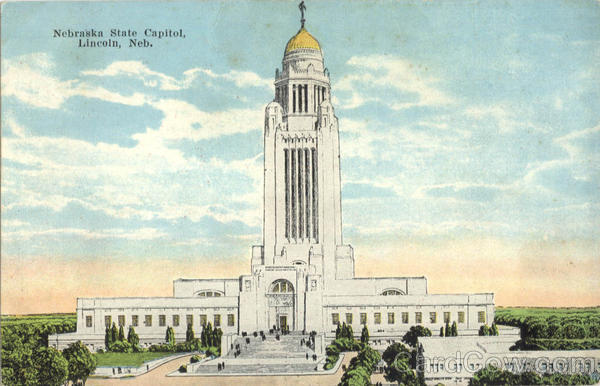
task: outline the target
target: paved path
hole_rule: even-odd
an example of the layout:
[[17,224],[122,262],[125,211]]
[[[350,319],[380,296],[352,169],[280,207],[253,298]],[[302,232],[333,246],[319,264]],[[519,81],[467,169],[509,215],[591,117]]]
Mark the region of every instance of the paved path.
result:
[[[275,385],[298,386],[317,385],[330,386],[337,385],[343,373],[341,366],[335,374],[331,375],[283,376],[247,376],[229,377],[225,376],[211,377],[166,377],[167,374],[178,369],[180,365],[188,362],[191,355],[168,362],[143,375],[133,378],[111,379],[96,379],[90,378],[85,384],[89,386],[97,386],[120,385],[120,386],[147,385],[157,386],[162,385],[198,385],[202,386],[241,385],[248,385],[263,386]],[[348,366],[349,360],[357,354],[355,353],[346,353],[342,363]]]

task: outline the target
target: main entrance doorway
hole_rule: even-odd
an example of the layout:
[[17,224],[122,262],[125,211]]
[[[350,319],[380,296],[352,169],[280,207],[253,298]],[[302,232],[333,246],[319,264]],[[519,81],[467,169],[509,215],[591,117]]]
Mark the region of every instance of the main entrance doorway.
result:
[[267,295],[268,302],[267,319],[269,322],[269,328],[273,327],[280,330],[287,329],[291,331],[294,331],[296,327],[295,314],[295,296],[294,287],[290,281],[284,279],[280,279],[273,282],[269,288]]
[[289,327],[287,323],[287,315],[279,315],[279,322],[277,327],[281,330],[288,328],[289,330]]

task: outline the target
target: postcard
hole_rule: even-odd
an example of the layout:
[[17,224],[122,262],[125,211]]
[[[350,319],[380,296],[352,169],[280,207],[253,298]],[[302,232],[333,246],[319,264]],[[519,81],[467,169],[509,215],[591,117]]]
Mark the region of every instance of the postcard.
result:
[[118,384],[124,378],[135,384],[341,384],[505,384],[592,384],[600,380],[600,55],[600,1],[337,1],[188,1],[3,2],[1,11],[1,240],[2,382],[7,385]]

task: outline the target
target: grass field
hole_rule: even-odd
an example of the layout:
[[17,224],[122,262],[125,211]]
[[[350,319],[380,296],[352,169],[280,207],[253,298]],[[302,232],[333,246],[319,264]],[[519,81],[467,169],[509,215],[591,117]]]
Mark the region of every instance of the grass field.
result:
[[126,366],[139,367],[145,362],[164,357],[174,355],[174,353],[156,352],[127,353],[116,353],[111,352],[107,353],[98,353],[94,354],[97,360],[97,367],[108,366]]

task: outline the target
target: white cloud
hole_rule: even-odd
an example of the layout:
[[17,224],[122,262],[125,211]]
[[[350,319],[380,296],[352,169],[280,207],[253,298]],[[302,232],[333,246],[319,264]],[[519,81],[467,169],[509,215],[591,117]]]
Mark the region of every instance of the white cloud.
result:
[[96,86],[77,80],[61,80],[51,74],[55,66],[47,54],[41,53],[20,56],[16,58],[3,60],[2,92],[4,97],[13,96],[25,103],[38,107],[53,109],[59,109],[68,98],[76,96],[99,99],[110,102],[134,106],[140,106],[146,103],[146,97],[140,93],[135,93],[129,96],[109,91],[102,87]]
[[49,237],[58,236],[78,236],[87,239],[115,239],[140,240],[149,240],[163,238],[167,236],[167,234],[156,229],[152,228],[141,228],[133,230],[118,229],[118,228],[94,231],[86,229],[74,228],[55,228],[57,229],[37,230],[21,230],[9,232],[3,232],[3,236],[7,241],[24,240],[28,240],[35,237],[45,236]]
[[461,231],[466,231],[487,234],[501,230],[510,230],[510,225],[502,222],[488,221],[441,221],[433,223],[404,221],[399,221],[387,219],[379,221],[378,226],[358,225],[354,225],[350,224],[350,226],[363,235],[383,235],[388,234],[418,236],[422,237],[427,236],[436,236],[452,234]]
[[203,75],[213,79],[219,79],[228,81],[234,83],[238,88],[255,87],[273,88],[273,80],[263,78],[254,72],[233,70],[222,74],[216,73],[209,69],[199,68],[195,68],[187,70],[183,73],[183,77],[180,79],[152,70],[140,61],[115,61],[105,68],[100,70],[88,70],[82,71],[82,75],[102,77],[106,77],[125,76],[140,80],[148,87],[157,87],[162,90],[173,91],[190,88],[193,83],[198,77]]
[[196,141],[205,139],[216,138],[221,136],[242,133],[260,129],[263,121],[263,114],[260,108],[242,109],[233,109],[208,113],[185,101],[174,99],[161,99],[149,103],[152,107],[162,112],[164,117],[158,130],[148,128],[145,133],[136,134],[132,137],[140,142],[162,140],[176,140],[187,139]]
[[[70,204],[77,204],[89,210],[100,211],[114,218],[147,220],[159,218],[172,220],[177,218],[188,217],[195,221],[204,216],[211,216],[221,222],[240,221],[250,226],[258,225],[260,221],[262,166],[262,153],[247,159],[227,161],[215,158],[204,162],[193,156],[186,157],[180,150],[168,146],[159,138],[153,142],[147,135],[135,146],[130,148],[104,143],[93,144],[77,139],[31,136],[18,138],[8,137],[2,140],[2,155],[4,160],[12,160],[27,168],[3,168],[3,210],[21,207],[45,207],[55,211],[60,211]],[[252,185],[243,192],[233,191],[224,186],[206,185],[202,179],[215,174],[239,179],[242,175],[248,177]],[[228,203],[244,203],[245,210],[235,210],[227,207]],[[180,173],[187,173],[181,184]]]
[[[454,100],[434,85],[440,81],[427,75],[420,68],[409,61],[398,57],[378,55],[356,56],[350,58],[347,64],[355,68],[352,74],[345,76],[333,86],[337,90],[350,92],[350,98],[341,98],[341,107],[349,109],[358,107],[369,101],[375,101],[386,104],[391,108],[397,110],[418,106],[441,106],[454,103]],[[404,94],[409,94],[402,97],[381,97],[381,89],[392,88]],[[377,92],[369,93],[368,89],[377,90]]]

